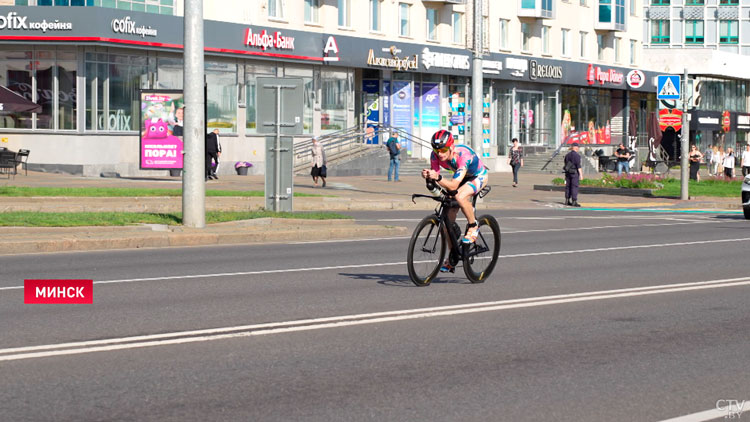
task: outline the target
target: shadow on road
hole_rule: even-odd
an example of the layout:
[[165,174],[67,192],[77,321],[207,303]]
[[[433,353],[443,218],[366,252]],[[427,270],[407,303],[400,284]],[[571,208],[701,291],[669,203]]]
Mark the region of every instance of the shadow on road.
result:
[[[370,280],[375,281],[379,284],[392,287],[416,287],[411,281],[408,275],[386,274],[378,274],[372,273],[368,274],[356,273],[339,273],[339,275],[359,280]],[[445,276],[439,276],[430,284],[452,284],[469,283],[468,280],[464,279],[453,274]]]

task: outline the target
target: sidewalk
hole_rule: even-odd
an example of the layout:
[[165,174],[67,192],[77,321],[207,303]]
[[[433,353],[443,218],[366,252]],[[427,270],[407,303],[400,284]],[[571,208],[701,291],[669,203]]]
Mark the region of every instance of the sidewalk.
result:
[[[203,230],[177,226],[145,225],[121,227],[36,228],[18,227],[0,227],[4,240],[0,254],[84,250],[294,241],[393,236],[408,236],[404,227],[361,225],[353,221],[326,221],[283,219],[260,219],[207,225]],[[411,193],[426,193],[423,180],[418,177],[404,177],[401,182],[389,182],[379,176],[359,176],[343,178],[329,178],[326,188],[313,188],[311,177],[294,177],[294,192],[325,195],[321,197],[294,197],[294,211],[433,210],[436,203],[427,199],[417,199],[416,204],[411,201]],[[138,212],[176,212],[182,209],[181,197],[93,198],[69,197],[0,197],[0,212],[19,211],[60,212],[105,212],[109,211]],[[556,175],[522,172],[519,176],[520,186],[513,189],[511,173],[493,173],[490,177],[491,192],[477,207],[488,209],[529,209],[563,205],[561,193],[534,191],[533,184],[549,184]],[[0,179],[0,186],[61,187],[117,187],[181,189],[181,178],[163,177],[141,178],[98,178],[30,172],[28,176],[18,174],[13,180]],[[583,207],[685,209],[739,209],[739,198],[698,198],[687,202],[671,199],[602,195],[582,195],[579,200]],[[243,211],[263,208],[263,197],[206,197],[206,210]],[[207,190],[264,190],[264,176],[230,176],[207,182]]]

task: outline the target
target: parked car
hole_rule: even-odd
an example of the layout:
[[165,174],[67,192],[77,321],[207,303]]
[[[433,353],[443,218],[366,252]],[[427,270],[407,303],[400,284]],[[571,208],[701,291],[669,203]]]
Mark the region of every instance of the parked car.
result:
[[743,210],[745,219],[750,219],[750,173],[743,180],[741,197],[742,199]]

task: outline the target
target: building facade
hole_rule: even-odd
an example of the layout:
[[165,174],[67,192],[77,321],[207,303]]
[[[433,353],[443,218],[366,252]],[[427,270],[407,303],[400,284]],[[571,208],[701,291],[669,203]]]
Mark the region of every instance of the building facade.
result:
[[[251,161],[255,172],[264,172],[265,153],[256,122],[258,77],[295,77],[303,79],[303,138],[378,122],[399,127],[427,140],[437,128],[449,128],[462,143],[471,141],[471,44],[471,5],[459,1],[301,0],[204,1],[208,130],[219,128],[226,161]],[[42,105],[42,113],[0,114],[0,130],[11,148],[32,149],[31,167],[97,176],[106,170],[128,175],[154,174],[139,167],[140,89],[182,90],[183,2],[168,0],[59,0],[50,8],[44,0],[17,1],[0,9],[0,83]],[[654,105],[653,73],[641,68],[641,21],[622,0],[514,0],[514,7],[504,7],[496,2],[485,2],[483,132],[484,143],[477,149],[494,169],[501,169],[511,137],[518,137],[528,148],[555,149],[575,132],[583,142],[606,144],[625,140],[629,118]],[[407,144],[409,154],[426,157],[429,151]]]
[[[690,144],[696,144],[702,152],[713,146],[739,148],[749,140],[750,116],[748,112],[748,96],[750,92],[747,69],[750,64],[750,0],[648,0],[643,5],[644,57],[653,65],[654,69],[662,72],[682,74],[687,70],[689,81],[687,96],[690,113]],[[664,101],[659,103],[660,108],[682,107],[681,103]],[[670,132],[666,139],[676,139]],[[677,148],[666,144],[670,151]]]

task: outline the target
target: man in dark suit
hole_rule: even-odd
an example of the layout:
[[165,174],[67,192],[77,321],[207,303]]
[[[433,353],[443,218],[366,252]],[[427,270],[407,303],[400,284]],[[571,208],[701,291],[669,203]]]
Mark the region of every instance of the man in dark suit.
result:
[[221,150],[218,138],[219,129],[214,129],[211,133],[207,134],[205,140],[205,174],[206,180],[213,179],[219,179],[212,168],[212,160],[215,162],[218,168],[219,158]]
[[581,158],[578,152],[579,148],[579,144],[575,142],[571,145],[571,150],[564,158],[564,167],[566,183],[565,190],[565,204],[575,207],[580,207],[580,205],[577,201],[578,194],[579,182],[583,177],[581,162]]

